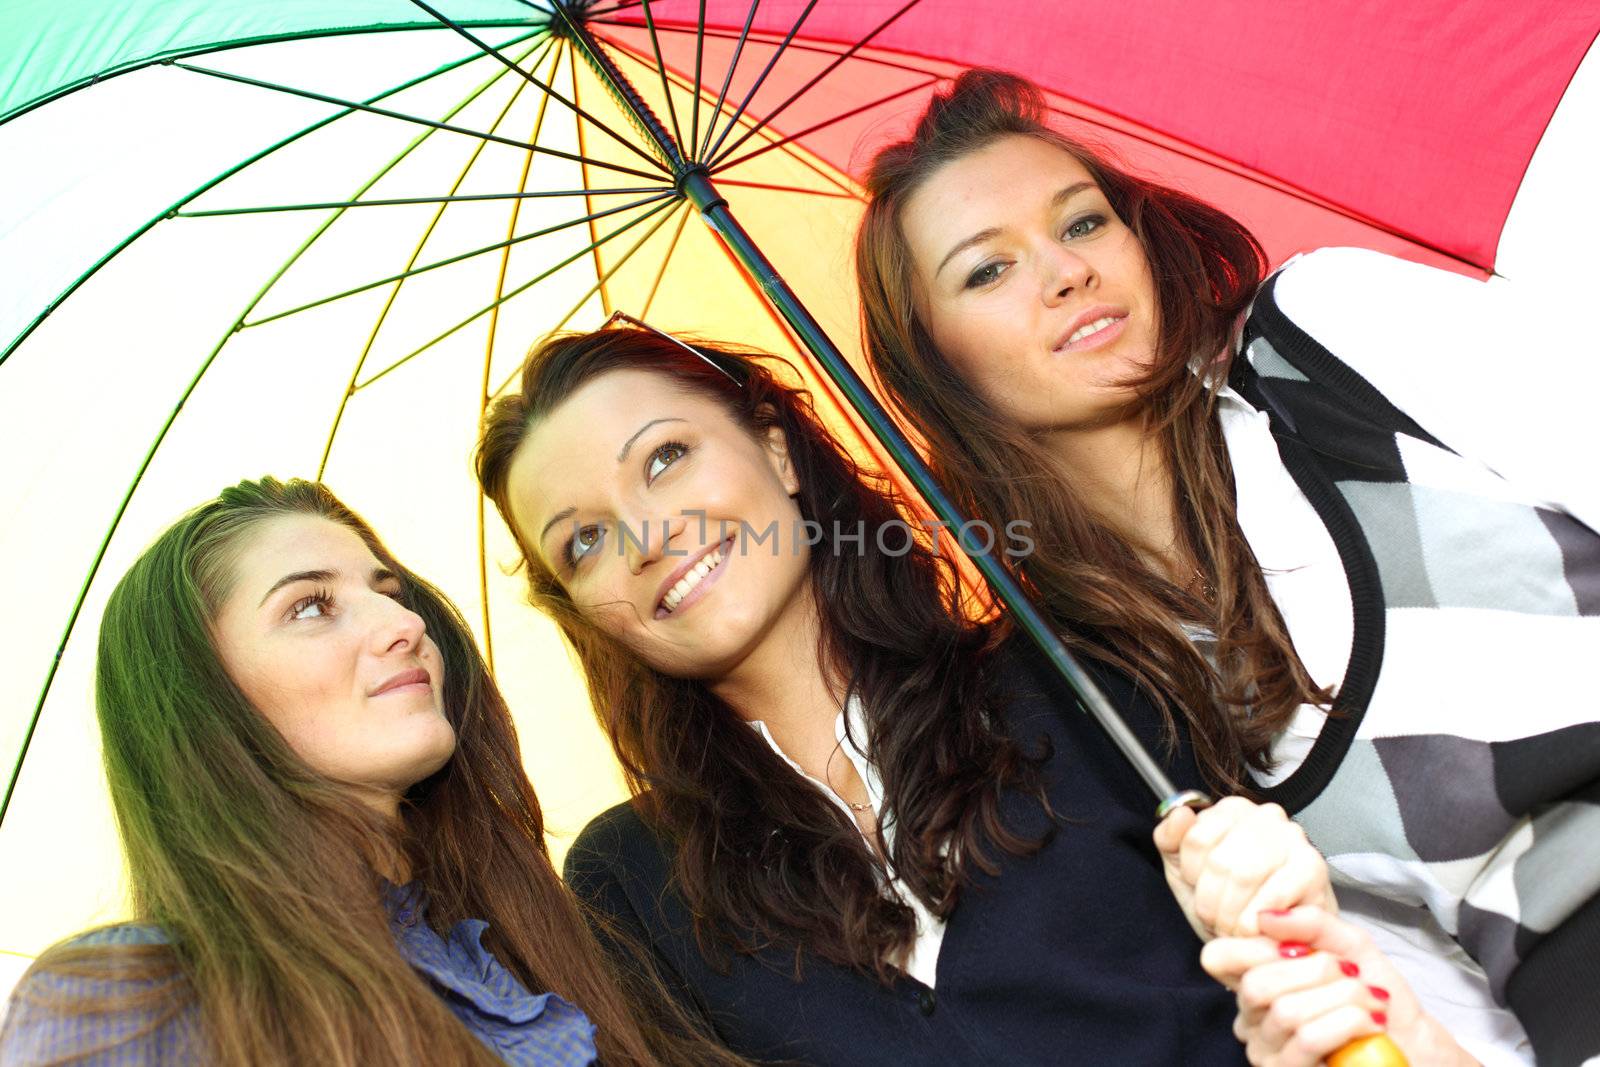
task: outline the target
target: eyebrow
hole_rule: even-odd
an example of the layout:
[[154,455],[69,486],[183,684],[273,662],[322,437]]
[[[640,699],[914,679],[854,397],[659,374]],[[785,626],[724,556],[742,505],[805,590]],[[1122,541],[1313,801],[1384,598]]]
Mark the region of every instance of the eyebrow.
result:
[[619,464],[625,460],[628,452],[640,436],[653,426],[667,422],[684,422],[688,420],[675,417],[664,417],[651,420],[639,428],[623,445],[617,456],[617,460]]
[[539,542],[542,543],[551,528],[557,523],[573,515],[576,511],[576,507],[568,507],[559,512],[550,519],[541,530],[539,537]]
[[[286,586],[303,581],[326,583],[333,581],[338,575],[338,571],[323,569],[295,572],[284,576],[274,583],[259,602],[258,607],[262,606],[278,591]],[[384,566],[374,567],[370,575],[370,582],[374,584],[384,581],[398,579],[398,574]]]
[[[935,271],[935,278],[939,275],[952,259],[963,251],[996,237],[1001,233],[1000,229],[991,227],[976,233],[963,240],[951,249],[941,261]],[[1051,198],[1050,207],[1056,209],[1082,191],[1095,188],[1094,182],[1084,181],[1075,183],[1059,191]]]

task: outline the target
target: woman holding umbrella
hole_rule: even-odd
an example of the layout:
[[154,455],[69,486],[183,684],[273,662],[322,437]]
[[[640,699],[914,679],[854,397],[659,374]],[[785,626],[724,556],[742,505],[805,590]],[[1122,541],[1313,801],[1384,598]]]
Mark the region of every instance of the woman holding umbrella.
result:
[[[1526,1062],[1529,1036],[1542,1062],[1576,1063],[1600,1050],[1589,965],[1600,919],[1600,864],[1572,835],[1590,817],[1600,769],[1600,730],[1586,665],[1600,636],[1600,540],[1575,491],[1557,503],[1496,476],[1472,425],[1516,415],[1485,404],[1478,414],[1401,409],[1368,381],[1398,366],[1466,352],[1462,321],[1484,330],[1467,282],[1354,249],[1313,252],[1262,285],[1262,250],[1238,222],[1183,194],[1131,176],[1049,128],[1038,89],[1011,75],[975,70],[934,101],[910,138],[875,159],[857,253],[869,359],[895,405],[926,439],[932,464],[960,504],[989,522],[1029,519],[1039,546],[1018,568],[1072,643],[1146,681],[1190,731],[1201,768],[1215,786],[1283,803],[1330,858],[1346,914],[1400,963],[1432,1013],[1392,1027],[1402,1048],[1440,1041],[1447,1028],[1486,1063]],[[1421,294],[1464,296],[1444,315],[1427,316]],[[1161,832],[1167,846],[1181,838],[1187,814]]]
[[[752,1058],[835,1065],[885,1063],[1240,1063],[1229,996],[1199,968],[1200,943],[1169,896],[1149,833],[1146,789],[1041,659],[995,630],[951,615],[955,571],[908,526],[894,496],[864,476],[817,422],[806,396],[782,385],[764,360],[635,328],[618,328],[549,340],[529,357],[519,390],[492,408],[478,452],[479,480],[518,538],[535,603],[554,617],[572,643],[636,798],[591,822],[567,856],[568,883],[617,927],[649,947],[682,996],[733,1049]],[[1322,861],[1280,812],[1238,803],[1207,812],[1186,856],[1214,920],[1307,902],[1330,904]],[[1116,669],[1098,676],[1145,744],[1166,751],[1178,782],[1199,782],[1190,745]]]
[[100,632],[96,699],[111,794],[128,856],[139,922],[97,930],[45,952],[17,988],[0,1034],[0,1062],[12,1064],[526,1064],[735,1064],[739,1060],[697,1038],[669,1011],[646,1010],[659,985],[619,983],[547,858],[538,803],[523,771],[510,715],[459,615],[436,589],[397,563],[367,526],[318,483],[267,479],[239,484],[185,516],[144,553],[110,596]]

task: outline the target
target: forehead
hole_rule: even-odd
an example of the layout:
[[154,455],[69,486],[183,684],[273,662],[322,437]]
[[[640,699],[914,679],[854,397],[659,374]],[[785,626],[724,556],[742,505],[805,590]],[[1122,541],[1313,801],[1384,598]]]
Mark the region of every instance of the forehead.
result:
[[1082,163],[1065,149],[1036,137],[1011,134],[937,168],[910,196],[902,213],[902,227],[914,260],[921,265],[931,255],[936,264],[955,242],[988,228],[1002,228],[1043,211],[1058,192],[1075,183],[1094,180]]
[[262,521],[246,535],[234,563],[235,589],[259,599],[262,592],[286,574],[302,571],[328,569],[366,574],[380,563],[357,533],[341,523],[316,515],[281,515]]
[[[508,478],[513,516],[518,527],[531,542],[552,513],[579,504],[583,492],[615,477],[619,468],[617,456],[623,445],[647,423],[657,418],[681,418],[700,430],[734,427],[733,420],[714,399],[682,388],[664,375],[631,369],[610,371],[584,384],[535,423],[513,459]],[[662,432],[685,428],[679,423],[666,423]]]

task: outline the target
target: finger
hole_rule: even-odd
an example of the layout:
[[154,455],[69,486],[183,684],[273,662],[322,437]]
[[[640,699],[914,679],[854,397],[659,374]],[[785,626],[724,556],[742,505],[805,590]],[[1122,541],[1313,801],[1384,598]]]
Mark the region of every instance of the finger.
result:
[[1236,823],[1256,806],[1240,797],[1227,797],[1200,813],[1193,826],[1184,836],[1180,850],[1180,867],[1184,880],[1192,885],[1196,882],[1212,849]]
[[1253,968],[1282,959],[1279,953],[1278,943],[1268,938],[1231,938],[1223,937],[1207,942],[1201,952],[1202,969],[1231,990],[1236,989],[1240,977]]
[[1179,854],[1179,861],[1185,881],[1191,886],[1198,880],[1212,849],[1240,823],[1250,818],[1258,806],[1242,797],[1224,797],[1199,814],[1193,827],[1184,836]]
[[1263,880],[1251,898],[1234,916],[1229,928],[1235,936],[1252,936],[1261,933],[1260,914],[1266,911],[1284,911],[1303,905],[1311,905],[1330,913],[1336,913],[1337,905],[1331,890],[1326,862],[1308,841],[1302,846],[1294,846],[1282,865]]
[[1238,920],[1264,884],[1281,869],[1286,857],[1278,841],[1253,835],[1248,826],[1241,825],[1211,852],[1206,871],[1216,875],[1220,881],[1214,900],[1207,901],[1212,907],[1211,927],[1220,935],[1253,936],[1258,930],[1241,926]]
[[1369,1013],[1382,1010],[1382,1004],[1371,994],[1366,985],[1352,978],[1343,978],[1278,997],[1262,1017],[1259,1028],[1262,1038],[1272,1046],[1286,1045],[1300,1030],[1311,1022],[1342,1008],[1353,1006]]
[[1277,1062],[1285,1067],[1314,1067],[1338,1050],[1359,1038],[1382,1032],[1383,1028],[1374,1019],[1370,1011],[1354,1005],[1348,1005],[1305,1023],[1284,1046]]
[[1348,959],[1357,960],[1370,957],[1376,950],[1369,936],[1359,928],[1319,907],[1299,906],[1284,912],[1262,911],[1257,915],[1262,935],[1273,939],[1300,942],[1322,951]]
[[1197,821],[1198,815],[1193,809],[1186,807],[1178,807],[1157,824],[1154,834],[1155,845],[1164,858],[1176,860],[1184,838]]
[[1341,960],[1327,953],[1317,952],[1298,958],[1281,958],[1285,948],[1279,945],[1280,959],[1250,968],[1239,978],[1236,998],[1240,1011],[1254,1022],[1258,1022],[1278,999],[1288,994],[1340,981],[1346,977],[1340,967]]

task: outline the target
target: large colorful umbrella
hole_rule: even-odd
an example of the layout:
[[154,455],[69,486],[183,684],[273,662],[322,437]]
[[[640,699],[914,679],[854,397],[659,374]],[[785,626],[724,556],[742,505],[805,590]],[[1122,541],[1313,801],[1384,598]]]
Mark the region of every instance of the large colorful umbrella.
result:
[[[613,310],[794,355],[836,426],[869,462],[887,461],[835,382],[798,357],[809,347],[858,352],[848,244],[861,204],[855,173],[955,71],[979,62],[1012,68],[1045,84],[1065,126],[1234,211],[1261,233],[1274,259],[1322,243],[1362,244],[1481,276],[1511,270],[1495,247],[1540,226],[1517,189],[1600,19],[1567,3],[1418,3],[1398,12],[1374,5],[1130,2],[1101,13],[1050,3],[760,1],[550,4],[511,0],[135,0],[24,0],[0,11],[0,445],[8,518],[0,532],[0,579],[14,607],[5,624],[0,733],[0,952],[19,962],[68,931],[123,912],[121,874],[98,766],[89,681],[98,612],[116,578],[163,524],[225,483],[266,472],[324,477],[385,534],[400,557],[443,585],[468,610],[520,717],[528,766],[560,841],[622,791],[570,663],[551,629],[522,604],[511,540],[473,488],[466,459],[484,403],[505,386],[530,341],[551,329],[595,326]],[[1524,247],[1530,272],[1551,260],[1547,249]],[[690,217],[709,207],[715,230]]]

